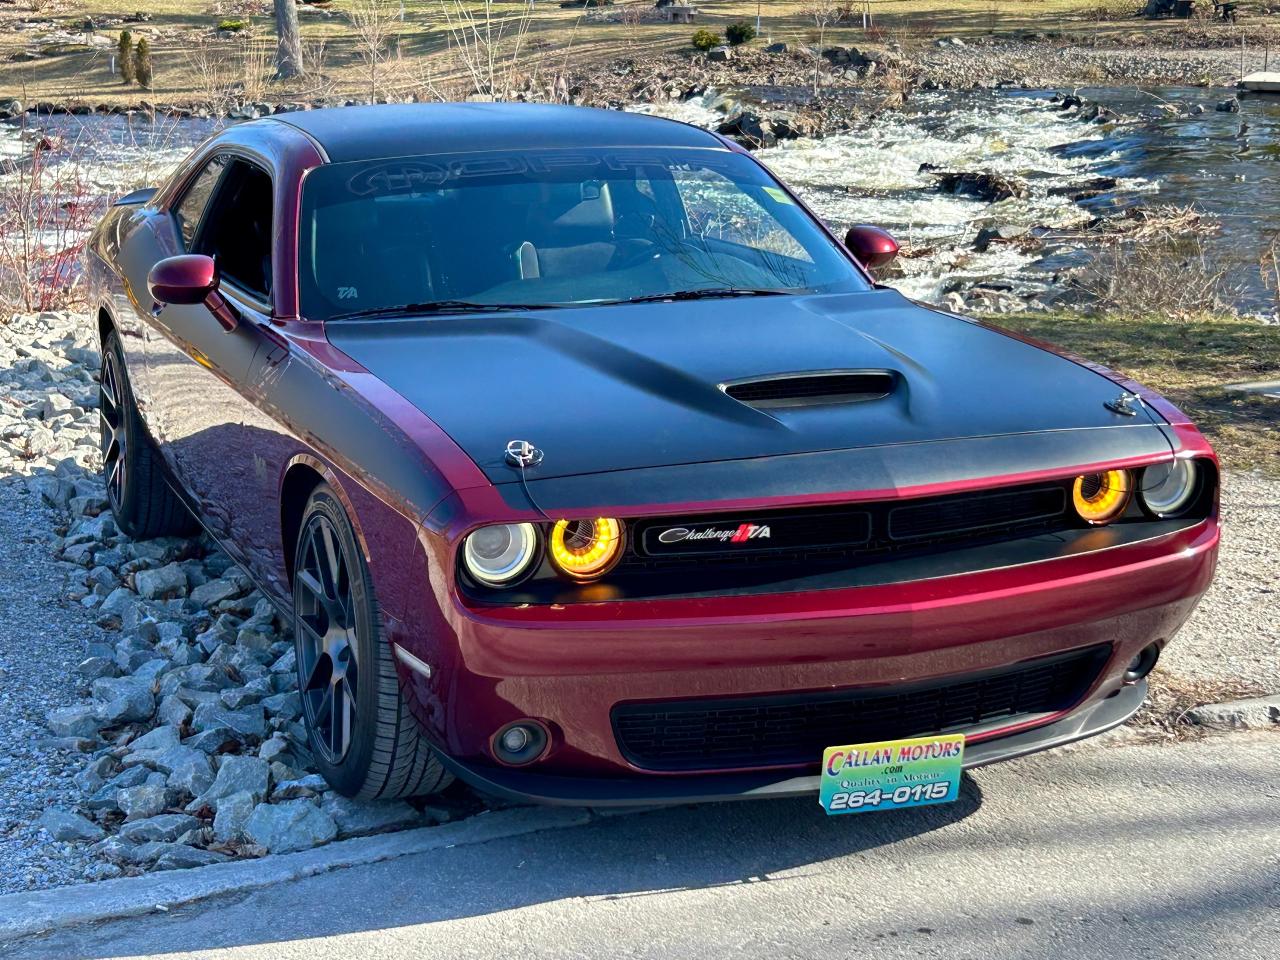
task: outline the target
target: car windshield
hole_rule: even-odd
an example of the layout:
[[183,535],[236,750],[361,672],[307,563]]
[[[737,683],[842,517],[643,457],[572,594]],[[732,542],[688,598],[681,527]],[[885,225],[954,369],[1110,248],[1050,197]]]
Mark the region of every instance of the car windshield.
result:
[[400,312],[463,312],[483,307],[517,309],[674,298],[765,295],[780,292],[831,292],[867,289],[866,281],[831,239],[760,166],[747,157],[720,149],[610,148],[601,150],[492,152],[339,163],[312,169],[304,182],[300,242],[300,284],[304,317],[322,320]]

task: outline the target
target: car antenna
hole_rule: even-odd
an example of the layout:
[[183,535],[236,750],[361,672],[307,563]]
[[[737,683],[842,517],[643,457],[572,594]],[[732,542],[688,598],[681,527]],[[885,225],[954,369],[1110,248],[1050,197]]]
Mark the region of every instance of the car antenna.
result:
[[554,522],[552,518],[542,509],[533,496],[528,484],[526,474],[527,468],[536,466],[542,463],[544,456],[543,451],[528,440],[511,440],[506,445],[504,457],[505,461],[508,465],[519,469],[522,486],[528,500],[537,512],[548,522]]

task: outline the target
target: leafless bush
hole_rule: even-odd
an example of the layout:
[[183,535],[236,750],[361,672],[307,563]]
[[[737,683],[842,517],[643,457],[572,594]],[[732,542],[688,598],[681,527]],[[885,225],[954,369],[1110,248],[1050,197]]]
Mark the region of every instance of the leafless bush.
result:
[[1140,317],[1156,313],[1181,319],[1231,313],[1244,285],[1232,276],[1233,268],[1213,257],[1207,239],[1215,230],[1195,210],[1178,208],[1140,212],[1119,223],[1116,233],[1106,239],[1077,281],[1080,287],[1099,310],[1125,316]]
[[464,3],[460,0],[442,0],[441,6],[454,48],[463,68],[471,80],[476,93],[499,100],[509,99],[520,86],[530,82],[529,72],[523,62],[527,36],[532,22],[533,0],[521,0],[519,12],[514,14],[496,12],[494,0],[485,0],[478,5]]
[[192,42],[189,52],[192,81],[197,100],[215,113],[223,113],[235,99],[240,79],[238,66],[230,55],[231,45],[206,36],[197,36]]
[[105,197],[97,195],[80,164],[48,162],[54,145],[41,136],[34,144],[30,154],[12,162],[13,170],[0,177],[0,306],[6,311],[31,311],[56,309],[81,300],[84,292],[78,262],[89,233],[105,206]]
[[825,47],[827,30],[833,25],[840,22],[843,14],[841,6],[829,0],[816,0],[803,8],[802,14],[813,21],[816,35],[816,43],[813,50],[814,66],[814,74],[813,91],[816,97],[820,90],[822,61],[822,52]]
[[905,53],[911,53],[931,44],[937,35],[938,27],[936,20],[926,16],[911,16],[903,19],[894,27],[887,29],[886,34],[888,41],[896,44]]
[[398,17],[399,7],[388,0],[354,0],[348,14],[355,36],[357,53],[364,64],[368,79],[370,99],[382,95],[388,80],[388,67],[394,59],[398,57],[399,23]]
[[60,309],[83,301],[82,255],[90,233],[112,198],[143,186],[157,185],[186,151],[180,140],[182,131],[175,117],[126,124],[124,137],[113,141],[107,150],[112,160],[103,165],[104,143],[91,132],[96,128],[82,125],[79,135],[30,135],[24,124],[18,132],[28,151],[0,163],[0,312]]
[[246,36],[232,42],[205,36],[194,39],[188,53],[196,99],[215,113],[224,113],[239,100],[258,101],[264,98],[273,72],[271,42]]
[[241,43],[240,64],[241,69],[240,88],[244,99],[251,101],[261,101],[266,95],[268,83],[274,75],[273,48],[271,41],[257,41],[252,38],[247,38]]
[[303,43],[303,74],[310,83],[311,93],[314,97],[327,98],[333,94],[335,85],[333,80],[326,71],[327,61],[327,45],[323,39]]
[[1276,230],[1272,235],[1269,243],[1260,257],[1259,268],[1263,285],[1273,294],[1275,301],[1275,317],[1280,321],[1280,230]]
[[619,13],[619,18],[621,23],[633,37],[637,34],[640,25],[644,22],[651,8],[639,3],[630,3],[623,6]]

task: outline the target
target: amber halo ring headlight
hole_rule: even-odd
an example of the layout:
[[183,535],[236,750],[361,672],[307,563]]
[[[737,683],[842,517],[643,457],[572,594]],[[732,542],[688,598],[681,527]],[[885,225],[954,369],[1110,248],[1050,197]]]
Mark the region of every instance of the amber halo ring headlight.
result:
[[553,566],[566,577],[581,582],[595,580],[607,573],[617,562],[623,551],[624,528],[621,521],[611,518],[561,520],[555,523],[549,538],[549,552]]
[[1200,471],[1194,460],[1180,459],[1170,462],[1152,465],[1142,471],[1138,485],[1138,494],[1141,505],[1151,514],[1160,518],[1178,517],[1194,500],[1200,484]]
[[1093,525],[1104,525],[1121,516],[1130,502],[1133,487],[1132,474],[1127,470],[1109,470],[1102,472],[1078,476],[1073,483],[1072,494],[1074,508],[1082,519]]
[[463,564],[468,574],[480,583],[489,586],[500,586],[511,583],[525,574],[539,558],[537,527],[529,523],[495,524],[478,528],[465,539],[463,550]]

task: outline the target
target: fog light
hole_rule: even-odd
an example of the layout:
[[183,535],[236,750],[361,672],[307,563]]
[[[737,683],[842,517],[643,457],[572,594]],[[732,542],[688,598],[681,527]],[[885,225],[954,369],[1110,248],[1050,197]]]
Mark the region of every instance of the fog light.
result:
[[1154,669],[1160,654],[1160,646],[1154,643],[1147,646],[1134,657],[1126,670],[1123,678],[1125,683],[1133,684],[1144,678]]
[[528,745],[530,738],[527,730],[520,726],[513,726],[506,730],[501,739],[501,744],[504,750],[511,754],[517,754]]
[[515,766],[524,765],[538,760],[545,752],[550,740],[546,727],[538,721],[526,719],[506,725],[495,734],[492,741],[492,749],[495,757],[504,764]]

